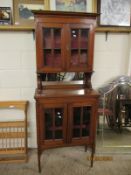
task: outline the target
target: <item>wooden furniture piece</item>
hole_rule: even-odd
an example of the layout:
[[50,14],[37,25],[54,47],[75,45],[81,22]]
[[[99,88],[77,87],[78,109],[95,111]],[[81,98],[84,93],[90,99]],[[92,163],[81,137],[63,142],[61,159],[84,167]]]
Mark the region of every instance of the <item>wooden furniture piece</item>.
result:
[[[27,161],[27,110],[28,102],[26,101],[1,101],[0,104],[0,109],[2,110],[6,110],[6,109],[10,110],[14,109],[18,110],[22,110],[24,113],[25,118],[21,120],[18,117],[18,120],[15,120],[15,121],[10,118],[10,120],[8,121],[3,121],[3,119],[0,123],[0,162],[23,162]],[[4,119],[4,116],[3,117]]]
[[[44,149],[66,146],[70,146],[85,145],[86,150],[88,145],[92,150],[91,159],[91,166],[93,166],[93,158],[95,150],[96,121],[99,94],[93,90],[91,84],[91,77],[93,70],[94,34],[95,32],[96,20],[97,14],[68,12],[34,11],[36,24],[36,39],[37,61],[37,77],[38,87],[35,94],[37,115],[37,128],[38,150],[38,161],[39,173],[41,170],[40,155]],[[83,80],[79,81],[58,81],[58,74],[65,74],[62,72],[74,72],[77,74],[82,73]]]

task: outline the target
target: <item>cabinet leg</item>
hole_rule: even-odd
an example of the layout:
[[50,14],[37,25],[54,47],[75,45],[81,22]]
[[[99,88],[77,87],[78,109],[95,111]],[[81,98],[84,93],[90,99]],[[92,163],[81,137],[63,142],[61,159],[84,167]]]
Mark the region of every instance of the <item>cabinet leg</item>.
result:
[[41,155],[39,149],[38,152],[38,172],[41,173],[41,166],[40,155]]
[[91,159],[91,167],[93,167],[94,156],[95,152],[95,146],[93,144],[92,146]]

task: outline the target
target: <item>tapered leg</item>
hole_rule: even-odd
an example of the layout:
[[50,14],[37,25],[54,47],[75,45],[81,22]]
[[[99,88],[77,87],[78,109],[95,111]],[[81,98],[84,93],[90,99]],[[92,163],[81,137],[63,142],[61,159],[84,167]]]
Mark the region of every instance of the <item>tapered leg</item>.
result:
[[40,156],[41,154],[39,150],[38,151],[38,170],[40,174],[41,172],[41,165]]
[[93,167],[94,156],[95,152],[95,145],[93,143],[92,147],[91,158],[91,167]]

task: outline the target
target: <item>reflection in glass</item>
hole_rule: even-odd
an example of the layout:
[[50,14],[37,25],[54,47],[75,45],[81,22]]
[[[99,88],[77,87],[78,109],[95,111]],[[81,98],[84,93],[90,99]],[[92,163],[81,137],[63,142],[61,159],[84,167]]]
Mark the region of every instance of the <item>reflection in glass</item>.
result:
[[79,47],[79,42],[78,44],[79,39],[78,41],[79,37],[79,29],[72,29],[71,32],[71,48],[74,48],[75,49]]
[[62,126],[63,122],[63,110],[60,108],[56,108],[55,111],[55,126]]

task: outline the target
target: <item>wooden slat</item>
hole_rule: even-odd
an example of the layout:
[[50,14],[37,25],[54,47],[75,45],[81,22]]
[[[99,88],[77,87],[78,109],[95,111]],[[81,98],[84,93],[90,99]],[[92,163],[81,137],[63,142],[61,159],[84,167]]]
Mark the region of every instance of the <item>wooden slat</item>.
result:
[[34,28],[34,26],[30,26],[32,27],[28,26],[16,25],[7,25],[9,26],[4,25],[2,26],[1,24],[0,29],[0,30],[7,31],[32,31]]
[[20,148],[14,148],[12,149],[8,148],[4,149],[0,149],[0,154],[2,155],[6,155],[9,154],[7,155],[12,154],[21,154],[25,153],[26,150],[25,147],[22,147],[22,149]]
[[0,127],[2,128],[15,127],[25,127],[25,121],[12,121],[10,122],[0,122]]
[[19,159],[15,158],[17,159],[12,159],[14,158],[10,159],[6,158],[7,159],[0,159],[0,163],[20,163],[27,162],[27,158],[23,158]]
[[0,108],[4,108],[15,109],[17,108],[18,109],[24,110],[25,112],[28,102],[26,101],[0,101]]
[[122,33],[127,33],[131,32],[131,28],[129,27],[97,27],[95,31],[98,32],[106,32],[119,33],[117,32]]
[[15,156],[11,157],[7,156],[8,157],[0,157],[0,163],[13,163],[18,162],[16,163],[26,162],[27,160],[27,155],[25,154],[21,155],[23,156],[18,155],[20,156]]
[[24,138],[25,136],[25,132],[0,132],[0,139],[3,138],[7,139],[8,138]]

